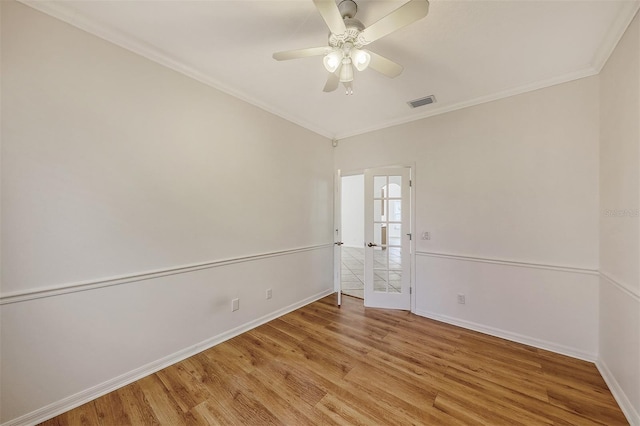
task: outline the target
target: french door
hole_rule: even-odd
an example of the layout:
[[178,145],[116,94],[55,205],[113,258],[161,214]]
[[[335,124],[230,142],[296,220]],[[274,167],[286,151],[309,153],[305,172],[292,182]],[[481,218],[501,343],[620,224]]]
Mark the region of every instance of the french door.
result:
[[365,188],[365,259],[364,306],[371,307],[410,310],[411,299],[410,286],[411,281],[410,272],[410,168],[377,168],[365,170],[364,176]]

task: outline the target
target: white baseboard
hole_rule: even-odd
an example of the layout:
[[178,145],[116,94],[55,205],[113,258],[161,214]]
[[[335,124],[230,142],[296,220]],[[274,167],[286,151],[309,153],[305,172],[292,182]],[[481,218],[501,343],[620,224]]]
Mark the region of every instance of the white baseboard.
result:
[[41,408],[2,424],[2,426],[18,426],[35,425],[86,403],[169,366],[250,330],[306,305],[333,293],[334,289],[328,289],[268,314],[179,351],[117,377]]
[[465,320],[463,320],[423,310],[416,310],[414,313],[421,316],[443,322],[486,334],[523,344],[550,351],[575,358],[591,362],[597,361],[597,354],[583,351],[573,348],[551,342],[504,330]]
[[640,413],[635,409],[616,379],[607,366],[601,359],[598,359],[595,364],[625,416],[631,426],[640,426]]

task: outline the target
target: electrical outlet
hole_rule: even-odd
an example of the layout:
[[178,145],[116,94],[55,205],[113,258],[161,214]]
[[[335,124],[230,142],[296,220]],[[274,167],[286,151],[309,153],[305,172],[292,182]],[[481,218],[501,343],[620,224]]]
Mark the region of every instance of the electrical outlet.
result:
[[240,299],[236,298],[232,300],[232,312],[235,311],[237,311],[239,308],[239,300]]
[[460,304],[465,304],[466,302],[466,298],[464,294],[458,294],[457,297],[457,303]]
[[272,297],[272,289],[267,289],[266,292],[266,299],[271,299]]

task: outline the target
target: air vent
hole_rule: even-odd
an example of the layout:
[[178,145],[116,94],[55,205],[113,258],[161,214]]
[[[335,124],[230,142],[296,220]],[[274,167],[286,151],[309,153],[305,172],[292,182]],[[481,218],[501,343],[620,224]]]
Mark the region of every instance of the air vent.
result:
[[430,95],[425,97],[414,100],[408,102],[411,108],[414,108],[434,103],[436,102],[435,96],[434,95]]

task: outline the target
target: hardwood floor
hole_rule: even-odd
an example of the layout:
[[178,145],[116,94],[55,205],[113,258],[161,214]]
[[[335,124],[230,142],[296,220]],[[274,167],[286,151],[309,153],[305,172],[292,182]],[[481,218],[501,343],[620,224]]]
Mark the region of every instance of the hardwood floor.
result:
[[628,424],[602,378],[593,364],[416,316],[406,312],[364,308],[360,299],[344,297],[340,310],[334,304],[334,296],[329,296],[50,420],[43,425],[212,424],[255,425],[278,424],[293,425],[336,424],[385,425],[624,425]]

